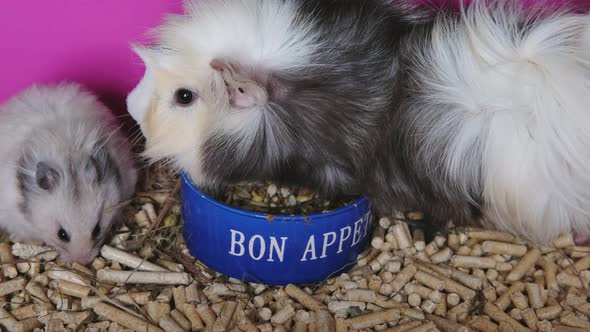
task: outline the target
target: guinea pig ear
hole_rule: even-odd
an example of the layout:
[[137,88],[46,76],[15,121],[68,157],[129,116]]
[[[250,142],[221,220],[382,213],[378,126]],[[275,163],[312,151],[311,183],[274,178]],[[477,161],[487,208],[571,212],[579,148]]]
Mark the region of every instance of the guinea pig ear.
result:
[[112,177],[119,178],[119,173],[117,167],[110,154],[105,144],[99,143],[93,154],[86,165],[85,169],[88,175],[89,176],[94,178],[98,184],[102,183],[108,178]]
[[37,186],[44,190],[48,191],[52,191],[58,183],[60,178],[58,171],[42,161],[37,163],[36,170],[36,180]]
[[167,69],[171,69],[173,66],[173,57],[172,57],[175,53],[173,50],[161,47],[151,47],[143,46],[136,44],[132,44],[131,48],[136,55],[142,60],[146,67],[153,69],[160,68]]
[[264,105],[268,103],[268,93],[266,88],[254,78],[254,75],[248,73],[246,69],[238,64],[228,62],[222,59],[215,59],[211,61],[210,66],[216,71],[220,73],[225,81],[230,104],[233,108],[246,109]]

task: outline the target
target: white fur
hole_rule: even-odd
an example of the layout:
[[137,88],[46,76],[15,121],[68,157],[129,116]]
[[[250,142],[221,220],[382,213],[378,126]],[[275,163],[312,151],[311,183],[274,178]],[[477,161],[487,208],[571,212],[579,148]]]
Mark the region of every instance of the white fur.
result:
[[[298,9],[294,2],[251,0],[188,0],[186,4],[186,15],[170,17],[165,24],[157,29],[158,45],[153,49],[135,48],[147,67],[144,77],[129,96],[127,100],[131,115],[140,124],[147,139],[146,155],[153,159],[168,158],[193,175],[195,182],[201,173],[199,162],[201,151],[194,151],[201,147],[205,138],[213,132],[231,135],[243,148],[239,150],[243,157],[261,125],[268,130],[282,130],[262,106],[240,111],[229,108],[225,85],[220,75],[212,70],[209,63],[216,58],[239,61],[240,65],[257,67],[263,70],[285,70],[310,66],[312,53],[317,48],[316,35],[311,29],[312,24],[296,23]],[[183,136],[166,137],[150,132],[144,121],[146,112],[161,112],[158,118],[163,126],[177,124],[179,135],[182,131]],[[181,87],[188,88],[199,94],[199,101],[193,106],[182,110],[174,109],[174,90]],[[155,83],[165,75],[173,75],[176,79],[175,86],[170,85],[164,90]],[[275,154],[289,142],[271,142],[268,151]],[[190,133],[182,130],[181,120],[191,122],[192,129]],[[195,115],[180,116],[179,112],[190,113]],[[152,109],[155,104],[159,109]],[[154,102],[150,107],[148,101]]]
[[[94,257],[98,252],[100,244],[90,236],[96,224],[100,207],[105,200],[105,208],[111,209],[102,216],[100,238],[104,235],[118,210],[112,208],[122,200],[126,199],[134,192],[137,175],[127,143],[113,121],[113,117],[109,110],[90,93],[77,84],[35,85],[21,92],[0,107],[0,184],[0,227],[18,239],[43,241],[56,248],[64,259],[84,262]],[[29,155],[34,165],[39,161],[47,162],[63,171],[67,170],[72,160],[78,162],[76,166],[81,173],[84,169],[83,162],[89,159],[96,143],[104,138],[121,173],[122,187],[117,187],[112,182],[98,187],[89,179],[79,181],[80,201],[76,202],[72,199],[72,179],[62,175],[61,184],[54,192],[46,193],[39,189],[40,195],[30,195],[31,217],[24,216],[17,206],[24,200],[18,188],[17,174],[19,157],[24,154]],[[61,242],[57,235],[60,226],[67,230],[71,238],[69,243]],[[26,172],[34,177],[35,169],[28,168]]]
[[[452,183],[456,183],[469,199],[477,200],[474,194],[482,187],[486,219],[499,228],[512,231],[534,241],[546,242],[562,233],[571,231],[590,232],[590,107],[590,94],[588,53],[583,51],[582,32],[590,27],[588,17],[558,11],[535,20],[510,5],[484,6],[482,1],[468,8],[459,24],[440,19],[434,30],[431,47],[424,58],[417,60],[424,66],[420,70],[429,101],[449,105],[436,121],[428,124],[431,136],[426,139],[426,149],[420,152],[425,155],[441,144],[446,144],[446,158],[433,167],[443,167]],[[515,25],[524,18],[532,26],[528,32],[522,33]]]

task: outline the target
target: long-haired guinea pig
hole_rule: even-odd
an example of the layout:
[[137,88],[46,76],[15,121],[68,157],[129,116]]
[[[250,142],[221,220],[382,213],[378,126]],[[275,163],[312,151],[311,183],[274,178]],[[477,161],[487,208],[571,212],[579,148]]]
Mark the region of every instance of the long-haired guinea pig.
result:
[[455,14],[410,15],[386,1],[244,0],[197,0],[186,2],[186,15],[172,16],[156,30],[158,39],[152,46],[133,46],[147,68],[144,76],[127,100],[128,108],[147,138],[146,155],[152,159],[166,159],[187,172],[198,187],[212,193],[225,183],[241,180],[266,179],[307,185],[325,193],[362,192],[383,213],[404,208],[424,210],[429,217],[443,222],[451,219],[458,225],[477,221],[543,243],[567,231],[590,235],[590,160],[590,86],[588,82],[588,58],[582,36],[589,23],[588,17],[566,10],[521,9],[514,1],[479,1]]
[[118,131],[119,127],[110,111],[93,94],[76,83],[62,83],[55,85],[34,85],[22,91],[0,106],[0,157],[0,228],[20,240],[33,240],[42,241],[55,248],[64,260],[86,264],[96,256],[112,224],[121,209],[116,206],[122,201],[129,198],[134,191],[137,178],[137,173],[126,138]]

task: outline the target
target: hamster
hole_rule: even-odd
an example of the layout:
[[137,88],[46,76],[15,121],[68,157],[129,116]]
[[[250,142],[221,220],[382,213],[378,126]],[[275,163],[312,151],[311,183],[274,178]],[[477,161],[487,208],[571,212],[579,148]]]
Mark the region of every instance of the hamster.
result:
[[63,82],[59,84],[33,85],[14,96],[0,107],[0,184],[0,228],[19,240],[41,241],[56,249],[62,260],[86,264],[96,257],[109,229],[119,214],[118,204],[133,194],[137,179],[137,171],[130,151],[130,147],[109,109],[104,105],[89,91],[77,83]]
[[171,16],[156,31],[157,41],[152,45],[136,45],[132,47],[145,64],[146,73],[127,98],[128,109],[146,137],[146,156],[152,160],[165,159],[186,172],[197,186],[209,193],[218,192],[223,185],[233,181],[268,179],[278,182],[303,184],[329,195],[345,192],[359,192],[367,196],[378,212],[387,213],[405,208],[422,210],[436,224],[476,225],[508,231],[543,245],[563,233],[590,234],[590,176],[584,166],[590,163],[590,130],[588,63],[582,36],[590,21],[587,16],[566,10],[521,9],[516,1],[476,2],[458,12],[429,15],[410,15],[387,1],[239,0],[197,0],[186,2],[186,15]]

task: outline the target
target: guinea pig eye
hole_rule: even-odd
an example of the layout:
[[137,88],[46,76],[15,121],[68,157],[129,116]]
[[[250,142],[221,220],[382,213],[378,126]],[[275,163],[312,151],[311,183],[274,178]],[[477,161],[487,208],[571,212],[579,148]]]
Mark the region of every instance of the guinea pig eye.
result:
[[97,223],[92,232],[92,237],[95,238],[99,235],[100,231],[100,225],[98,224]]
[[58,238],[64,242],[69,242],[70,240],[69,234],[61,227],[60,228],[58,232]]
[[188,106],[192,104],[196,98],[195,93],[187,89],[183,88],[176,90],[175,95],[175,100],[178,105],[183,106]]

